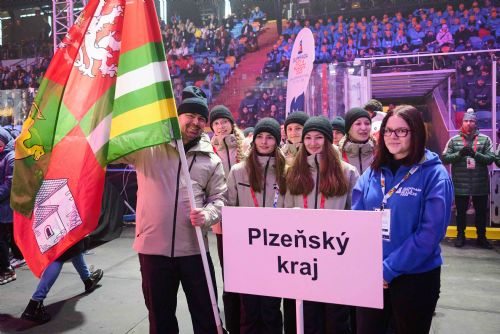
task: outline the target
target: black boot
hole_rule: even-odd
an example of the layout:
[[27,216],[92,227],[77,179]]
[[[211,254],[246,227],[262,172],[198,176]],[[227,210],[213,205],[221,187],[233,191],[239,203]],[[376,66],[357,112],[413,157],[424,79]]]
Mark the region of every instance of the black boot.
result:
[[454,246],[458,248],[462,248],[465,245],[466,241],[465,235],[461,234],[458,234],[454,244]]
[[493,249],[493,247],[489,242],[485,236],[482,236],[477,238],[476,243],[478,247],[486,249]]
[[90,293],[95,290],[99,281],[100,281],[103,276],[103,270],[99,269],[97,269],[91,273],[90,277],[83,281],[85,286],[85,291],[86,293]]
[[50,321],[51,317],[51,316],[46,310],[43,304],[43,301],[36,301],[31,299],[28,304],[25,310],[21,316],[22,319],[33,321],[41,324]]

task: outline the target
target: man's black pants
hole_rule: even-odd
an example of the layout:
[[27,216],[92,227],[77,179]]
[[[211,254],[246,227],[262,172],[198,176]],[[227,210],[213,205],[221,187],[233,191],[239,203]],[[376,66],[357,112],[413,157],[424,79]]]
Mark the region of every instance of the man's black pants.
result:
[[385,334],[392,316],[394,328],[397,334],[425,334],[429,333],[432,321],[433,314],[439,297],[440,289],[440,267],[427,272],[418,274],[404,275],[396,278],[389,284],[389,288],[384,290],[384,307],[382,310],[371,308],[357,307],[357,334]]
[[[142,279],[142,287],[146,305],[149,312],[150,334],[175,334],[179,333],[178,323],[176,318],[177,294],[180,282],[185,293],[193,325],[193,334],[216,334],[217,330],[203,267],[201,255],[169,258],[164,256],[139,254]],[[211,274],[214,287],[216,297],[217,291],[215,284],[215,275],[211,256],[207,254]]]
[[[484,238],[486,234],[487,205],[488,203],[488,195],[482,195],[480,196],[472,196],[472,199],[475,211],[475,224],[478,238]],[[457,223],[457,231],[459,236],[464,236],[466,227],[466,212],[468,208],[469,202],[469,196],[455,196],[455,203],[457,211],[456,221]]]

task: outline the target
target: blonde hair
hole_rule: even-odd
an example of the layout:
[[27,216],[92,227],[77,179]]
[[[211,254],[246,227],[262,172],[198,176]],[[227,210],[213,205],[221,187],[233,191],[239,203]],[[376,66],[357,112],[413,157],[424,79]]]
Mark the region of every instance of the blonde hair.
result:
[[238,127],[236,124],[233,124],[233,131],[232,131],[235,137],[236,141],[236,155],[237,161],[242,162],[245,158],[245,153],[243,149],[244,134],[243,133]]

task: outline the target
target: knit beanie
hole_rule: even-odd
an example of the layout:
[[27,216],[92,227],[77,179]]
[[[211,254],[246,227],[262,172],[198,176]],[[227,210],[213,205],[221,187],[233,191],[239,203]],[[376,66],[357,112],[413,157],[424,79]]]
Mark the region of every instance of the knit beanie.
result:
[[243,132],[244,136],[247,137],[251,132],[253,135],[254,131],[254,127],[248,127],[244,129]]
[[464,113],[463,120],[464,121],[476,121],[476,115],[473,111],[471,112],[467,111],[469,112]]
[[381,111],[383,110],[383,106],[381,102],[375,99],[371,99],[365,104],[364,108],[365,110],[374,111]]
[[206,101],[207,97],[204,91],[198,87],[194,86],[188,86],[184,88],[182,92],[182,100],[184,100],[188,98],[196,97],[205,99]]
[[370,122],[371,123],[371,118],[368,112],[364,109],[357,107],[355,108],[351,108],[345,115],[345,129],[346,133],[348,133],[352,125],[357,119],[362,118],[367,118]]
[[184,113],[191,113],[198,114],[205,118],[207,121],[208,119],[208,114],[209,116],[208,107],[205,99],[198,97],[190,97],[185,99],[184,99],[180,104],[177,111],[178,115],[180,115]]
[[344,134],[346,133],[345,130],[345,122],[344,118],[340,116],[336,116],[332,121],[331,123],[333,130],[336,130]]
[[229,120],[233,126],[234,122],[234,119],[231,112],[230,111],[226,106],[222,105],[215,105],[210,112],[209,116],[210,120],[210,126],[213,132],[213,128],[212,125],[214,121],[221,118],[225,118]]
[[333,130],[332,126],[327,118],[323,116],[313,116],[308,119],[305,124],[302,133],[302,142],[304,142],[304,138],[306,134],[311,131],[317,131],[323,134],[327,140],[331,143],[333,143]]
[[276,140],[278,146],[281,141],[281,134],[280,125],[276,120],[272,118],[266,117],[258,121],[254,128],[253,142],[256,138],[259,133],[266,132],[270,133]]
[[309,117],[309,115],[304,112],[300,111],[295,111],[297,112],[290,113],[286,119],[284,123],[285,132],[286,134],[286,129],[288,125],[293,123],[297,123],[303,126],[308,119]]

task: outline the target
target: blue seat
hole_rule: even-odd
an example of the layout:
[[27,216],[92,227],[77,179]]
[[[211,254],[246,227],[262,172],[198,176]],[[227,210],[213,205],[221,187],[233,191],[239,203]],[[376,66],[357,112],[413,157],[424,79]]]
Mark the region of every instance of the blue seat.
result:
[[482,39],[476,36],[471,36],[469,39],[473,48],[477,49],[481,49],[483,44]]
[[459,111],[465,111],[466,109],[466,104],[464,99],[462,98],[456,98],[455,100],[456,106],[456,110]]
[[491,128],[492,124],[492,112],[490,111],[476,111],[476,119],[477,119],[476,123],[478,128],[483,128],[481,129],[487,128]]

